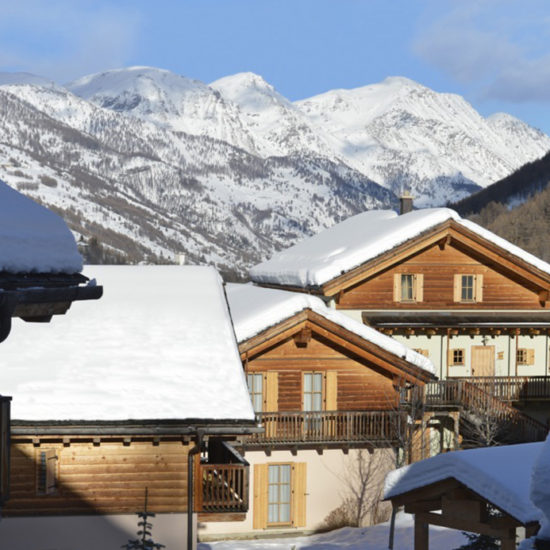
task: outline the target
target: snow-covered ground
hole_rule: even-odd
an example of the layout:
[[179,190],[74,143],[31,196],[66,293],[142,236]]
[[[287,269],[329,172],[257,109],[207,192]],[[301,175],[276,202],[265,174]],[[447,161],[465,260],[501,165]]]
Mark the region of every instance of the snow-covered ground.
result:
[[[330,550],[334,549],[359,550],[388,550],[389,522],[365,528],[344,528],[323,534],[309,536],[254,540],[230,540],[198,544],[198,550],[258,550],[262,549],[277,550]],[[459,531],[436,527],[430,527],[430,550],[453,550],[467,542],[466,537]],[[413,515],[401,513],[397,515],[394,545],[394,550],[411,550],[413,546]]]

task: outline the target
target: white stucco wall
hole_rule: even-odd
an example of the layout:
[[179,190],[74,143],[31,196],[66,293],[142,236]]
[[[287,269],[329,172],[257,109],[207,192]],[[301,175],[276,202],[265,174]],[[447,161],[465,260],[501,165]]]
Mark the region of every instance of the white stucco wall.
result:
[[[12,518],[3,518],[0,522],[0,549],[5,550],[81,550],[118,549],[129,540],[137,539],[138,519],[136,515],[109,515],[107,516],[79,516]],[[164,544],[167,550],[181,550],[187,548],[187,514],[158,514],[149,520],[153,524],[152,535],[154,542]]]
[[[282,531],[309,530],[315,530],[333,510],[340,506],[347,495],[346,480],[350,479],[359,454],[358,450],[350,449],[348,456],[340,450],[325,450],[321,456],[314,450],[303,450],[294,455],[289,451],[273,451],[270,457],[262,451],[247,452],[245,458],[251,464],[250,476],[249,511],[244,522],[212,522],[199,524],[199,540],[223,534],[257,534],[282,530],[270,528],[260,530],[253,530],[253,511],[254,501],[253,496],[254,464],[307,462],[306,503],[306,526],[298,528],[287,528]],[[376,449],[372,455],[377,464],[375,476],[381,483],[388,471],[394,468],[394,455],[391,449]],[[364,453],[369,454],[365,449]]]

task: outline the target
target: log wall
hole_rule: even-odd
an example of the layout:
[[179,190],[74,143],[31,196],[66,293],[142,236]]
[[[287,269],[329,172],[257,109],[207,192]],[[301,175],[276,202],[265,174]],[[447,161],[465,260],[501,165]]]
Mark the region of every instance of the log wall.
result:
[[[36,515],[115,514],[133,514],[144,509],[144,489],[148,488],[148,510],[152,512],[185,512],[187,495],[187,456],[192,445],[181,441],[161,441],[155,446],[152,441],[133,441],[126,445],[121,441],[104,441],[95,446],[92,441],[84,442],[77,441],[65,446],[61,440],[42,441],[39,446],[13,438],[11,464],[11,498],[1,512],[6,516]],[[38,494],[38,479],[40,451],[54,449],[57,456],[57,489],[51,494]]]
[[[376,309],[380,308],[399,309],[431,309],[435,308],[472,309],[542,309],[536,289],[528,289],[526,283],[503,274],[480,258],[465,253],[448,244],[442,251],[437,244],[424,251],[350,288],[340,296],[337,307],[344,309]],[[409,302],[395,302],[393,298],[394,273],[423,274],[423,300],[417,303]],[[453,298],[454,274],[466,274],[483,275],[483,298],[481,302],[471,303],[455,302]]]
[[337,346],[330,344],[314,334],[306,347],[299,347],[292,338],[288,339],[246,363],[246,373],[259,373],[276,372],[278,380],[278,411],[302,411],[302,380],[304,372],[336,372],[337,395],[337,410],[386,410],[395,408],[397,396],[392,378],[375,365],[351,355]]

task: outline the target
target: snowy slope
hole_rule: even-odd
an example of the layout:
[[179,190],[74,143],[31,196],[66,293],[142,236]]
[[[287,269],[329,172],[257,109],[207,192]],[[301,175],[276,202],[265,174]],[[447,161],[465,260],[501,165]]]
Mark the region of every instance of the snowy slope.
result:
[[200,136],[205,136],[225,141],[250,152],[255,152],[254,141],[243,124],[239,110],[230,102],[226,102],[219,93],[202,82],[184,77],[165,70],[149,67],[132,67],[85,76],[66,85],[66,88],[75,94],[102,107],[143,119],[172,130]]
[[190,263],[212,263],[223,269],[244,273],[247,267],[293,242],[365,209],[392,204],[394,197],[390,193],[350,168],[322,157],[295,158],[285,157],[261,158],[220,140],[173,131],[161,125],[100,107],[61,88],[26,85],[0,86],[0,132],[5,137],[0,146],[0,176],[13,187],[57,209],[77,235],[94,236],[113,250],[125,253],[133,263],[142,260],[171,261],[175,252],[185,252]]
[[473,190],[472,184],[485,186],[503,177],[525,163],[540,157],[550,149],[550,137],[509,115],[499,115],[484,119],[460,95],[439,93],[406,78],[390,77],[380,83],[351,90],[336,90],[294,103],[318,126],[318,130],[335,139],[334,145],[349,164],[378,182],[396,191],[408,188],[419,198],[418,205],[441,204],[443,199],[467,194]]

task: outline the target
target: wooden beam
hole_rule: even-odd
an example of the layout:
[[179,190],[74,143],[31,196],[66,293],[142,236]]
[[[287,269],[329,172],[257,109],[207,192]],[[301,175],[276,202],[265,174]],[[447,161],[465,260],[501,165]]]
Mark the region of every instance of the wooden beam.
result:
[[430,512],[424,512],[416,514],[415,519],[418,518],[421,522],[425,522],[428,524],[441,526],[464,531],[474,532],[497,538],[508,537],[508,529],[496,529],[485,523],[475,521],[461,518],[454,516],[450,516],[443,514],[438,514]]
[[300,331],[293,336],[296,346],[300,348],[306,348],[312,337],[312,330],[308,327],[303,327]]
[[414,532],[414,550],[429,550],[429,524],[421,519],[421,514],[415,515]]
[[546,306],[546,302],[549,301],[550,297],[550,292],[547,288],[546,290],[540,290],[539,293],[539,301],[541,306],[544,307]]
[[451,243],[451,237],[452,236],[448,235],[447,236],[441,239],[438,243],[438,245],[441,251],[444,251],[446,246],[447,245]]

